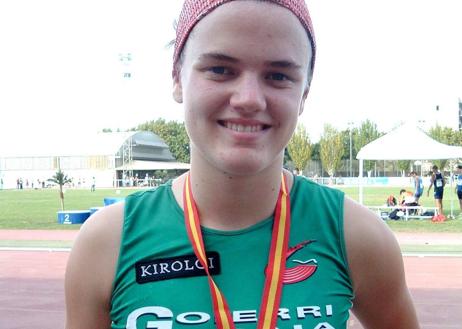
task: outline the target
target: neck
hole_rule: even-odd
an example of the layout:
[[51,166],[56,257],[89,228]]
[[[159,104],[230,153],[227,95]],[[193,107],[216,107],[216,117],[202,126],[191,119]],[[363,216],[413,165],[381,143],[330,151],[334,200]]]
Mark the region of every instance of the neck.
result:
[[[265,219],[273,214],[280,189],[282,168],[281,164],[270,167],[255,175],[243,176],[235,176],[211,170],[199,170],[192,161],[190,174],[192,191],[199,213],[201,225],[210,228],[224,230],[235,230],[245,228]],[[177,180],[174,187],[178,201],[179,190],[181,187],[181,200],[178,204],[182,204],[182,190],[186,176],[184,175]],[[292,177],[289,172],[285,172],[289,190],[292,183]]]

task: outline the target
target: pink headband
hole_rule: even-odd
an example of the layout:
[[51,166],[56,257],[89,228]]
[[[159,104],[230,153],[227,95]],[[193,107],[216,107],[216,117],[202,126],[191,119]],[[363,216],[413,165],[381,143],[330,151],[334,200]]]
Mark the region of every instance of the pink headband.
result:
[[[183,6],[178,22],[174,47],[173,64],[173,76],[176,76],[177,64],[179,57],[192,29],[202,18],[221,5],[234,0],[185,0]],[[313,49],[313,57],[311,63],[311,67],[313,70],[315,61],[316,47],[315,38],[310,15],[308,9],[304,0],[266,0],[272,2],[288,9],[298,18],[307,32]]]

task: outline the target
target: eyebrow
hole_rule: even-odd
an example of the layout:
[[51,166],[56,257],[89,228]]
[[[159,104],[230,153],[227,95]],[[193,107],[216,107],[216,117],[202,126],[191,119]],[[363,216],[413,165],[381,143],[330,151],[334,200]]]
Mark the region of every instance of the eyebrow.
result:
[[239,60],[233,57],[221,53],[217,53],[214,52],[210,53],[205,53],[200,55],[199,57],[199,61],[208,60],[214,60],[225,61],[235,63],[239,62]]
[[277,61],[269,61],[264,63],[267,65],[273,67],[279,68],[294,69],[298,69],[302,68],[302,66],[291,61],[285,60],[281,60]]
[[[199,61],[208,60],[213,60],[224,61],[234,63],[238,63],[239,61],[238,59],[231,56],[220,53],[212,52],[210,53],[205,53],[200,55],[199,57]],[[275,61],[266,61],[264,64],[267,66],[278,68],[292,69],[296,70],[302,68],[302,66],[292,61],[288,60],[277,60]]]

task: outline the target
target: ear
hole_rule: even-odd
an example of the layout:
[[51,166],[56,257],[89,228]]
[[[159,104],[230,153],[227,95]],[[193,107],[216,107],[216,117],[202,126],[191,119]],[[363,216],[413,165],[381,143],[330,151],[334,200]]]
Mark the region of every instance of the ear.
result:
[[305,102],[309,92],[309,87],[310,87],[308,84],[307,86],[303,93],[301,103],[300,102],[299,115],[301,115],[303,113]]
[[174,77],[173,82],[173,97],[176,102],[181,104],[183,102],[182,87],[180,79],[180,78],[178,75]]

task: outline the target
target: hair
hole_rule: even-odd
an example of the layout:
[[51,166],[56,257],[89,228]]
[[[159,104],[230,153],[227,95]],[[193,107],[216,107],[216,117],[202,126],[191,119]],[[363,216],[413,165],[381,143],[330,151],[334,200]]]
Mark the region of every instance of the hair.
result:
[[405,189],[401,189],[400,192],[401,195],[404,191],[405,192],[407,191]]
[[412,171],[411,170],[410,175],[416,175],[418,174],[414,171]]
[[433,165],[432,168],[432,170],[438,170],[438,166],[437,165]]
[[[182,55],[184,47],[195,25],[203,18],[219,6],[235,0],[185,0],[176,27],[176,38],[174,44],[173,64],[172,75],[174,78],[178,76],[182,60]],[[310,71],[308,79],[308,84],[310,83],[314,68],[316,49],[316,44],[311,19],[305,0],[259,0],[276,4],[281,6],[291,11],[299,20],[306,31],[312,48],[312,56],[310,64]]]
[[457,167],[457,169],[462,169],[462,164],[458,164]]

